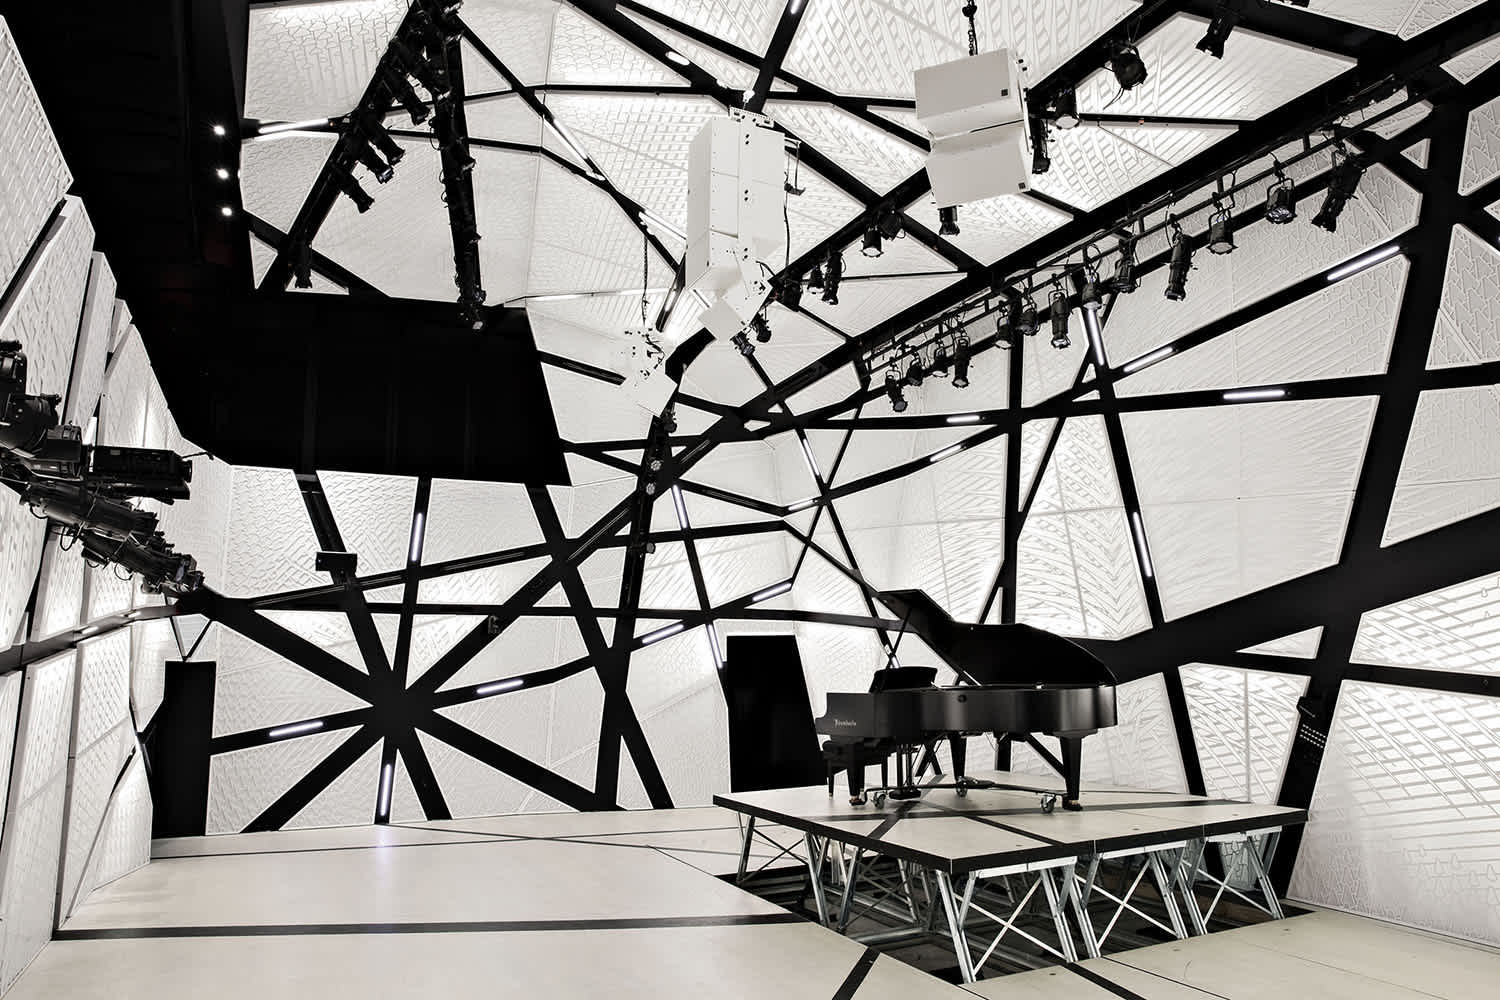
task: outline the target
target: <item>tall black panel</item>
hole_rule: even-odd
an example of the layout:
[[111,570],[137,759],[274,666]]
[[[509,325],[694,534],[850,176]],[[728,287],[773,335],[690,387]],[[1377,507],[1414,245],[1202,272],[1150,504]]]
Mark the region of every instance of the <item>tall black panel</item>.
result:
[[729,724],[731,785],[734,792],[819,784],[824,780],[825,772],[795,637],[787,635],[727,636],[724,675]]
[[166,661],[164,699],[150,727],[145,746],[153,805],[153,837],[196,836],[206,833],[209,774],[216,664],[211,662]]

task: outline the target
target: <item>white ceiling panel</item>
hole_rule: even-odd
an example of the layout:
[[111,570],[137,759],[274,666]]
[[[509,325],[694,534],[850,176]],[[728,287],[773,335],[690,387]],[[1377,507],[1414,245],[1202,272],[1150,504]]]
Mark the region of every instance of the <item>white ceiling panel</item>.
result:
[[541,84],[546,80],[554,21],[561,5],[550,0],[466,0],[460,12],[461,19],[524,84]]
[[1496,36],[1472,46],[1444,64],[1442,68],[1464,83],[1469,83],[1500,59],[1500,36]]
[[0,21],[0,109],[7,126],[0,138],[0,287],[8,286],[55,208],[73,180],[7,25]]
[[[984,264],[990,265],[1004,256],[1025,246],[1068,220],[1069,216],[1025,195],[1016,194],[1001,196],[959,206],[957,212],[960,234],[944,238]],[[940,226],[937,205],[929,193],[905,209],[910,216],[936,233]]]
[[840,286],[838,306],[832,306],[813,296],[804,296],[803,308],[817,315],[842,330],[855,334],[861,333],[903,309],[924,299],[950,285],[961,277],[956,274],[934,277],[894,278],[853,282]]
[[1103,417],[1087,416],[1067,419],[1059,436],[1051,458],[1038,487],[1032,510],[1038,513],[1074,512],[1121,506],[1122,501]]
[[[534,238],[528,294],[535,295],[610,290],[638,287],[642,279],[642,250],[644,239],[640,228],[629,220],[611,198],[593,185],[550,163],[543,162],[538,175],[534,222]],[[668,287],[672,274],[653,252],[648,282],[650,287]]]
[[1245,648],[1242,652],[1295,657],[1309,659],[1316,657],[1324,630],[1322,625],[1293,634]]
[[785,7],[783,0],[654,0],[649,6],[666,17],[698,29],[726,42],[759,55],[766,51]]
[[1489,181],[1500,175],[1500,96],[1471,111],[1468,122],[1459,188],[1460,194],[1470,194]]
[[1321,0],[1317,13],[1365,26],[1376,30],[1409,38],[1474,5],[1479,0]]
[[[326,162],[337,136],[309,133],[279,133],[274,137],[245,142],[242,147],[239,179],[242,204],[246,210],[284,232],[289,230],[319,173]],[[378,197],[382,193],[364,170],[355,173],[362,186]],[[404,163],[397,168],[398,172],[407,167]]]
[[542,127],[541,118],[515,94],[465,102],[465,116],[470,137],[536,145],[541,141]]
[[802,167],[797,177],[797,183],[804,190],[801,196],[787,195],[787,213],[791,236],[790,252],[792,256],[805,252],[828,237],[862,211],[861,204],[810,169]]
[[687,82],[684,78],[638,50],[584,15],[565,6],[558,9],[553,25],[548,83],[591,84],[647,84],[682,85]]
[[1351,658],[1354,662],[1380,664],[1407,668],[1500,674],[1500,577],[1492,574],[1363,614]]
[[1083,126],[1069,130],[1053,130],[1050,151],[1052,166],[1048,173],[1033,178],[1032,188],[1082,210],[1091,210],[1218,142],[1227,133],[1221,129],[1156,126],[1134,126],[1109,129],[1103,127]]
[[730,88],[743,91],[752,87],[758,78],[758,67],[747,64],[693,41],[678,33],[662,27],[656,21],[623,9],[624,14],[660,38],[681,55],[713,76],[722,84]]
[[784,126],[797,138],[836,162],[877,193],[885,193],[924,167],[925,155],[923,151],[868,124],[842,110],[824,105],[783,102],[769,102],[765,112]]
[[408,10],[407,0],[340,0],[336,2],[252,7],[249,13],[249,37],[246,70],[245,116],[264,120],[298,121],[341,115],[352,110],[370,82],[380,58]]
[[1424,392],[1420,397],[1398,480],[1382,544],[1389,544],[1500,506],[1500,415],[1500,386],[1491,385]]
[[[250,246],[253,277],[257,288],[276,257],[276,249],[263,243],[252,234],[250,238]],[[314,270],[311,274],[311,287],[307,289],[297,289],[294,283],[287,287],[290,291],[314,294],[346,294],[346,290],[331,280]]]
[[1455,226],[1453,233],[1439,315],[1428,359],[1429,367],[1440,368],[1472,364],[1500,359],[1500,252],[1463,226]]

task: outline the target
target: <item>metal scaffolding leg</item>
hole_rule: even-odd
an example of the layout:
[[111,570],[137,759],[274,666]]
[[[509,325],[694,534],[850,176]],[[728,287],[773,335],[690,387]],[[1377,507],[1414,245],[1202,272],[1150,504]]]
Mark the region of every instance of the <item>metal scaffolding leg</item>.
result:
[[[1038,873],[1046,897],[1063,954],[1066,962],[1071,963],[1078,961],[1077,952],[1068,923],[1066,913],[1061,901],[1056,879],[1061,876],[1062,870],[1058,868],[1048,868]],[[1068,866],[1068,877],[1071,882],[1071,866]]]
[[837,928],[840,933],[845,932],[849,921],[852,903],[858,878],[858,870],[863,857],[863,848],[856,847],[853,857],[845,871],[845,881],[841,898]]
[[[972,958],[964,926],[967,906],[961,907],[955,897],[951,876],[938,870],[937,877],[939,893],[947,920],[962,981],[970,984],[976,981]],[[970,897],[975,879],[973,875],[968,875],[965,894],[966,900]]]
[[826,843],[808,832],[805,837],[806,862],[808,869],[817,915],[820,923],[827,927],[829,921],[829,916],[823,881],[823,871],[826,866]]
[[742,828],[742,843],[737,873],[737,883],[743,883],[745,879],[754,835],[755,817],[751,814]]

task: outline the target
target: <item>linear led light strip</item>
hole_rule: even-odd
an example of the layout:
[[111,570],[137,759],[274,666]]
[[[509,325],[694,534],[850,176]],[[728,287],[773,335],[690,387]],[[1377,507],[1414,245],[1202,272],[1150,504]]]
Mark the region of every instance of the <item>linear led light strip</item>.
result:
[[1400,244],[1391,244],[1355,260],[1327,274],[1327,280],[1331,282],[1340,280],[1377,263],[1400,253],[1401,249]]
[[790,512],[796,512],[812,506],[818,501],[819,496],[812,496],[795,502],[787,507]]
[[389,763],[383,766],[382,770],[378,810],[379,818],[387,818],[389,814],[393,774],[393,764]]
[[752,595],[749,603],[757,603],[788,592],[792,587],[791,581],[784,581],[760,591]]
[[417,512],[413,524],[409,554],[409,562],[414,563],[420,563],[421,559],[423,543],[425,513]]
[[670,637],[684,631],[686,625],[682,622],[677,622],[670,625],[646,634],[641,639],[642,646],[649,645]]
[[712,656],[718,670],[722,671],[724,667],[724,661],[719,642],[719,636],[714,622],[710,622],[705,625],[705,630]]
[[685,532],[689,530],[690,524],[685,506],[685,502],[680,485],[674,484],[671,489],[672,496],[680,529]]
[[1268,388],[1264,389],[1236,390],[1223,393],[1223,400],[1231,402],[1256,401],[1279,399],[1285,398],[1288,394],[1286,388]]
[[680,229],[644,207],[639,210],[639,220],[645,226],[663,231],[673,236],[680,241],[686,241],[686,234]]
[[1131,515],[1137,548],[1140,558],[1143,571],[1148,578],[1154,577],[1154,571],[1148,548],[1141,518],[1139,512],[1132,511]]
[[475,687],[474,694],[478,696],[485,696],[516,689],[522,687],[526,682],[521,678],[510,678],[482,685]]
[[[628,289],[614,289],[583,292],[557,293],[519,297],[508,301],[539,302],[551,302],[606,297],[640,296],[643,292],[642,288],[632,288]],[[661,287],[649,287],[643,290],[646,295],[660,294],[669,290]]]
[[1177,349],[1172,344],[1163,347],[1128,362],[1122,366],[1121,371],[1125,374],[1129,374],[1154,364],[1174,354]]
[[324,721],[320,719],[274,728],[267,733],[269,739],[278,739],[320,730],[324,725]]
[[959,442],[942,449],[929,457],[929,463],[935,463],[964,449],[964,444]]
[[981,418],[979,414],[963,414],[946,417],[946,423],[951,425],[970,424],[979,422]]
[[799,438],[801,446],[808,467],[815,481],[820,481],[821,477],[819,469],[815,460],[808,441],[806,438]]
[[1084,323],[1094,355],[1096,364],[1101,369],[1108,367],[1098,316],[1096,310],[1084,309],[1083,314]]

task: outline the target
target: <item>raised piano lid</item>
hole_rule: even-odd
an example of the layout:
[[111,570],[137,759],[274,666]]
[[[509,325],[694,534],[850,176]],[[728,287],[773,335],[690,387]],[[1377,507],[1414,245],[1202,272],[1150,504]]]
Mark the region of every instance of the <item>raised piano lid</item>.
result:
[[1082,647],[1067,638],[1024,624],[972,624],[956,622],[923,590],[881,591],[876,597],[961,676],[979,684],[1114,684],[1116,679],[1108,667]]

